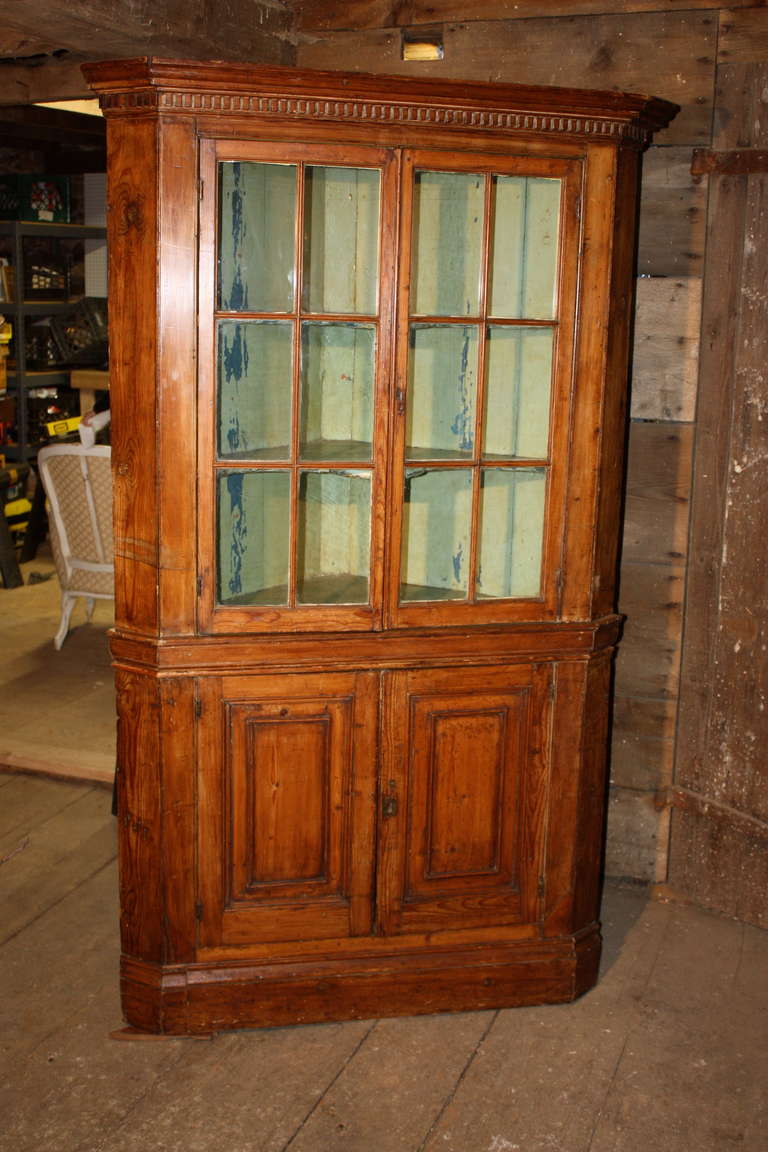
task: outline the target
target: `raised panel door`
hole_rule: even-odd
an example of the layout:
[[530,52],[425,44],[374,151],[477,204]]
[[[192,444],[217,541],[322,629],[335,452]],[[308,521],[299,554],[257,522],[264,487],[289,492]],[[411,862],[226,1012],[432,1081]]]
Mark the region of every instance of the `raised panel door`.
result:
[[386,675],[382,780],[381,877],[378,897],[380,924],[384,932],[433,931],[528,922],[537,918],[546,790],[546,746],[549,668],[528,665],[514,667],[396,672]]
[[327,938],[363,934],[371,930],[372,835],[375,804],[374,759],[377,703],[376,676],[372,673],[229,677],[203,682],[199,779],[199,842],[202,946],[214,947],[266,941]]

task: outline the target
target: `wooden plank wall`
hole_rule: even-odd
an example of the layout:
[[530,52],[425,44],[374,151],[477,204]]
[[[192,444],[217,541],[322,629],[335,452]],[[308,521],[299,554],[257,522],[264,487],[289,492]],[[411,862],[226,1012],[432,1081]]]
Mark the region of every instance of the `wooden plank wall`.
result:
[[724,14],[720,40],[712,159],[735,150],[758,171],[737,175],[711,175],[704,285],[701,368],[698,399],[696,464],[694,469],[691,544],[676,778],[671,796],[673,808],[669,882],[703,904],[768,928],[768,761],[765,750],[768,673],[768,487],[765,470],[768,454],[768,355],[768,43],[768,14],[749,10]]
[[[442,25],[445,59],[425,64],[401,60],[401,24],[426,22],[426,6],[371,0],[368,4],[340,5],[319,1],[301,5],[298,63],[305,67],[336,68],[473,79],[636,90],[680,103],[681,112],[645,156],[642,189],[624,541],[619,602],[628,619],[616,673],[607,857],[607,873],[649,882],[667,879],[670,814],[677,750],[691,741],[691,728],[700,722],[701,700],[683,713],[683,727],[678,733],[677,720],[689,547],[689,520],[697,409],[697,389],[707,210],[708,180],[691,176],[692,150],[713,144],[713,123],[719,123],[714,140],[738,135],[734,77],[727,97],[717,75],[737,60],[768,58],[768,11],[762,6],[720,9],[710,4],[622,4],[620,14],[605,14],[606,4],[585,3],[580,14],[540,18],[543,4],[455,3],[428,6],[432,21],[448,10],[453,21]],[[685,888],[693,885],[681,862],[696,852],[680,840],[674,875]],[[699,448],[698,478],[703,506],[707,506],[707,444]],[[683,777],[707,795],[706,781],[689,773]],[[574,11],[574,5],[548,5],[550,11]],[[706,874],[701,844],[695,867]],[[723,791],[724,803],[734,803],[733,788]],[[704,833],[690,827],[688,841]],[[717,285],[718,269],[711,269],[712,285]]]

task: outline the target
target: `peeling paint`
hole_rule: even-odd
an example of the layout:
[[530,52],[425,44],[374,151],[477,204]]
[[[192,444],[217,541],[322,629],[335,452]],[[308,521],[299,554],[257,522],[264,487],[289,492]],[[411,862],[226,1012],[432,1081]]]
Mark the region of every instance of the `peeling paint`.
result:
[[451,426],[451,432],[459,437],[459,450],[472,452],[473,447],[473,422],[471,418],[471,409],[469,391],[467,384],[467,377],[469,358],[470,332],[466,329],[462,346],[458,379],[458,396],[460,408]]
[[223,368],[226,384],[230,386],[234,385],[234,402],[229,420],[229,426],[226,431],[227,442],[230,453],[234,453],[247,446],[241,427],[239,417],[239,382],[248,375],[249,357],[247,343],[243,336],[242,324],[234,326],[234,333],[230,343],[225,330],[222,329],[220,355],[220,361]]
[[244,195],[241,185],[241,163],[233,163],[232,170],[234,186],[231,195],[231,225],[232,259],[235,270],[228,301],[222,301],[223,308],[233,311],[243,311],[248,309],[248,289],[243,287],[242,272],[242,252],[245,240],[245,226],[243,210]]
[[227,476],[227,491],[229,496],[232,527],[232,535],[230,543],[231,574],[228,583],[229,590],[232,595],[239,595],[242,591],[242,563],[247,545],[247,525],[243,500],[243,483],[244,477],[242,473],[233,473]]
[[454,577],[457,582],[460,582],[461,578],[461,572],[463,557],[463,545],[460,544],[457,552],[452,557],[452,564],[454,573]]

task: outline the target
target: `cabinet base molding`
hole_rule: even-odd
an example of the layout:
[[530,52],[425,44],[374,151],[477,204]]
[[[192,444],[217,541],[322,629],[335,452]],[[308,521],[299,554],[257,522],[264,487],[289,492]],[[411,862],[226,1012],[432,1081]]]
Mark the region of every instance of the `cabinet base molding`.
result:
[[601,945],[599,926],[594,924],[575,937],[428,955],[378,957],[367,961],[347,960],[324,963],[320,972],[308,964],[158,966],[124,957],[121,966],[122,1009],[130,1026],[146,1032],[190,1036],[246,1027],[266,1027],[457,1011],[475,1011],[572,1001],[590,989],[597,979]]

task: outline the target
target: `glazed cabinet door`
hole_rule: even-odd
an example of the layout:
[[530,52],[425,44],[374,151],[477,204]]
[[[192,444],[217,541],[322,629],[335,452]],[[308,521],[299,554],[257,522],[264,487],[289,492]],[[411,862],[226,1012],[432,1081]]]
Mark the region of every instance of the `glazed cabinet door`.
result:
[[544,830],[550,667],[523,665],[490,669],[440,669],[388,673],[384,695],[379,924],[385,933],[427,932],[533,922],[537,919]]
[[409,151],[403,156],[402,217],[396,355],[397,403],[392,474],[392,576],[389,587],[389,622],[400,627],[552,618],[558,611],[576,310],[579,239],[578,200],[582,174],[578,162],[552,158]]
[[379,626],[382,596],[383,494],[387,432],[387,366],[389,362],[393,223],[396,202],[392,152],[376,147],[209,141],[203,147],[200,275],[200,622],[204,631],[364,630]]
[[198,831],[200,947],[215,948],[262,942],[336,938],[370,933],[372,921],[373,820],[375,809],[375,753],[378,694],[376,673],[222,677],[200,681],[201,715],[198,724]]

